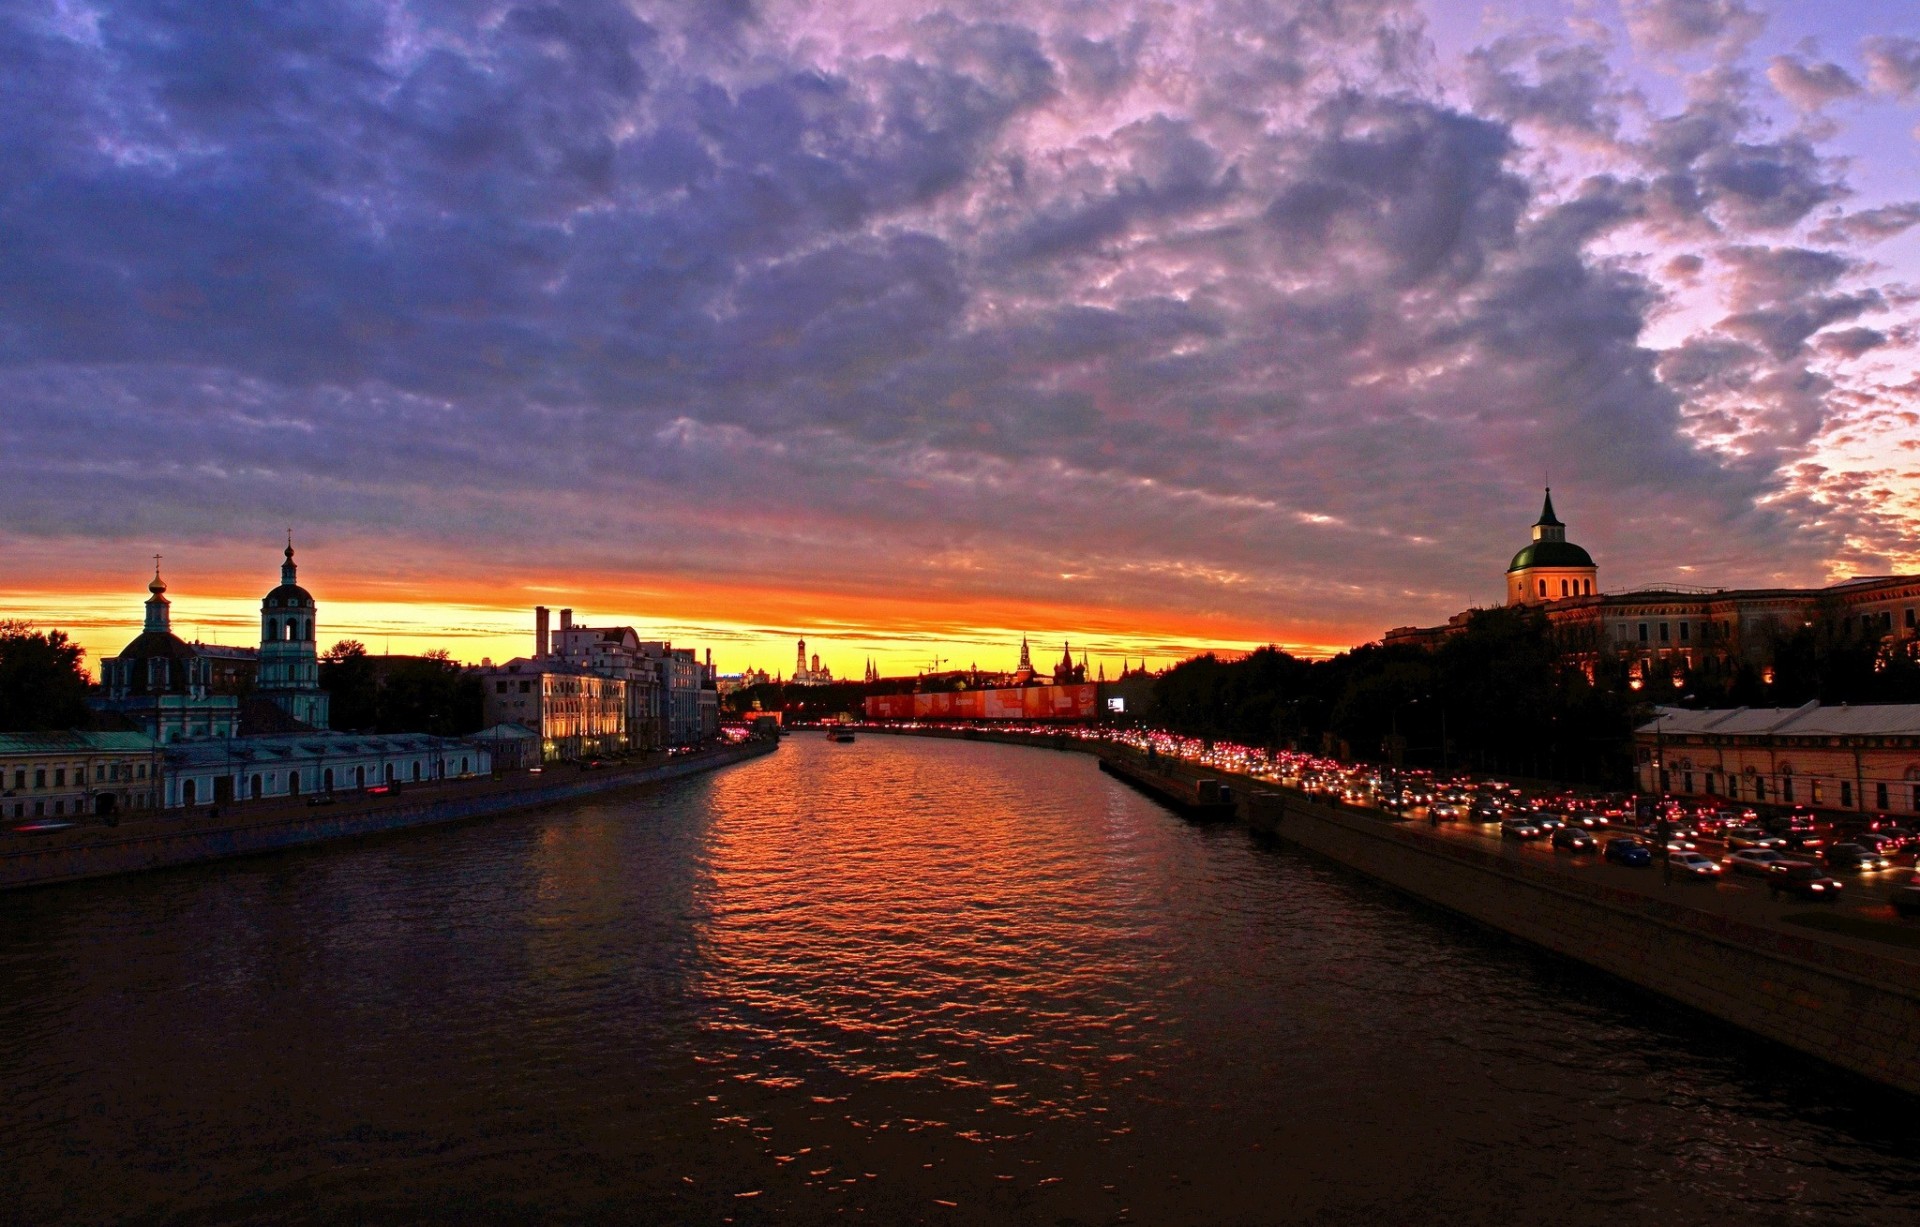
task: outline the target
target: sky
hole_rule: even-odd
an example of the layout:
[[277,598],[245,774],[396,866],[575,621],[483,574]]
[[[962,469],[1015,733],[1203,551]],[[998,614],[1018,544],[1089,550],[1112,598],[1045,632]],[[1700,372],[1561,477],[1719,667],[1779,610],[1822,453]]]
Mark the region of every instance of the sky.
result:
[[536,603],[713,651],[720,669],[791,670],[797,637],[838,673],[1012,666],[1023,633],[1048,660],[1066,638],[1107,666],[1269,643],[1320,654],[1496,601],[1549,481],[1570,536],[1597,556],[1601,586],[1812,584],[1920,568],[1920,7],[1877,0],[1772,5],[1753,0],[1100,0],[455,3],[450,0],[0,0],[0,613],[70,630],[97,659],[134,636],[157,553],[183,634],[248,643],[290,528],[328,641],[499,659],[528,652]]

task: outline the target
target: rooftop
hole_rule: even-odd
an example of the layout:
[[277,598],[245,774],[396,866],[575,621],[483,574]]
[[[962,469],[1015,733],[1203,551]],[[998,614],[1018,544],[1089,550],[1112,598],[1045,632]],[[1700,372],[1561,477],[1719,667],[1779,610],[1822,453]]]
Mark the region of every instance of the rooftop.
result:
[[1815,700],[1796,708],[1747,708],[1692,710],[1659,707],[1655,718],[1640,726],[1642,733],[1657,730],[1666,735],[1759,736],[1920,736],[1920,704],[1891,704],[1823,706]]

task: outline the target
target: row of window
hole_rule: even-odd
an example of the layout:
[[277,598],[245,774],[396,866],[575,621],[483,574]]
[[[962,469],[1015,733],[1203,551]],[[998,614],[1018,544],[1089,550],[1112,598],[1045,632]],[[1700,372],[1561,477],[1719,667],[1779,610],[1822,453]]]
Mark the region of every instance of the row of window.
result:
[[[265,795],[267,787],[277,783],[277,773],[262,774],[256,773],[245,779],[250,798],[259,799]],[[199,782],[192,777],[182,780],[181,794],[183,806],[195,806],[201,799]],[[323,793],[331,793],[337,788],[335,768],[325,768],[320,773],[320,788]],[[302,772],[294,770],[288,773],[288,796],[302,795]],[[367,788],[367,767],[359,764],[354,768],[352,788]],[[413,760],[410,765],[412,782],[420,782],[423,778],[423,760]],[[397,764],[387,762],[384,766],[384,783],[392,784],[397,778]],[[465,775],[471,771],[470,757],[462,756],[459,760],[458,774]],[[439,767],[442,771],[451,768],[452,762],[451,758]]]
[[[87,768],[83,763],[70,766],[36,766],[29,768],[15,768],[12,772],[12,791],[20,791],[67,787],[70,773],[73,786],[84,786],[87,782]],[[118,782],[147,779],[147,763],[129,763],[96,764],[94,768],[94,783]],[[0,778],[4,778],[4,771],[0,771]]]
[[[1800,802],[1795,776],[1785,774],[1772,786],[1766,776],[1755,776],[1743,783],[1741,777],[1708,772],[1703,773],[1704,785],[1701,791],[1708,795],[1723,795],[1732,800],[1750,799],[1756,802],[1776,801],[1783,804],[1795,804]],[[1898,808],[1911,812],[1920,812],[1920,784],[1875,781],[1862,785],[1864,797],[1871,798],[1871,808],[1886,811]],[[1855,808],[1854,781],[1840,780],[1836,782],[1838,807],[1845,809]],[[1806,799],[1809,804],[1820,805],[1827,802],[1826,780],[1809,780]],[[1679,772],[1680,793],[1695,793],[1696,774],[1691,770]],[[1673,773],[1663,769],[1661,783],[1662,791],[1672,791]]]
[[[1574,596],[1592,596],[1592,580],[1576,580],[1560,579],[1559,584],[1559,596],[1563,598]],[[1538,584],[1538,595],[1544,599],[1550,596],[1548,579],[1539,579]]]

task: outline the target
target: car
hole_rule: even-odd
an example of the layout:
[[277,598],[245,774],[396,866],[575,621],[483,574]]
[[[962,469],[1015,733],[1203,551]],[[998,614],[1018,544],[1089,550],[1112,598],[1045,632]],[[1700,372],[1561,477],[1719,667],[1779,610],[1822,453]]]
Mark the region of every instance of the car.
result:
[[1501,812],[1499,808],[1481,801],[1476,801],[1469,811],[1469,819],[1477,823],[1485,824],[1499,822],[1501,818]]
[[1896,912],[1903,917],[1920,917],[1920,873],[1915,873],[1906,881],[1894,889],[1889,898]]
[[1829,901],[1837,899],[1843,884],[1823,873],[1819,866],[1810,863],[1787,861],[1772,866],[1769,871],[1768,884],[1770,892],[1776,896],[1785,893],[1805,898]]
[[1608,840],[1603,852],[1604,859],[1619,864],[1636,867],[1642,867],[1652,864],[1652,855],[1649,849],[1637,840],[1625,836]]
[[336,797],[330,792],[312,795],[305,804],[310,807],[318,807],[336,804]]
[[1783,846],[1785,841],[1779,837],[1770,835],[1760,828],[1752,826],[1744,826],[1730,829],[1726,832],[1725,842],[1730,849],[1777,848]]
[[1834,843],[1824,851],[1824,859],[1829,871],[1870,872],[1890,868],[1890,859],[1858,842]]
[[1722,870],[1721,865],[1701,853],[1690,851],[1682,851],[1673,854],[1670,859],[1673,872],[1686,878],[1698,880],[1715,880],[1721,876]]
[[1774,864],[1787,862],[1787,858],[1775,848],[1745,848],[1734,852],[1724,859],[1724,865],[1733,872],[1755,876],[1766,876]]
[[47,834],[69,829],[75,826],[73,822],[54,819],[38,819],[13,826],[12,831],[18,834]]
[[1529,816],[1532,823],[1543,831],[1550,833],[1563,828],[1567,825],[1566,818],[1561,813],[1550,811],[1539,811]]
[[1554,849],[1571,852],[1593,852],[1598,850],[1597,842],[1589,832],[1579,827],[1569,825],[1553,832],[1551,842]]
[[1827,839],[1810,831],[1790,831],[1784,837],[1786,850],[1790,853],[1814,853],[1828,843]]
[[1853,837],[1852,842],[1878,856],[1890,857],[1899,851],[1900,843],[1877,832],[1866,832]]
[[1525,818],[1513,818],[1501,822],[1501,838],[1506,839],[1524,841],[1538,840],[1543,834],[1541,828]]

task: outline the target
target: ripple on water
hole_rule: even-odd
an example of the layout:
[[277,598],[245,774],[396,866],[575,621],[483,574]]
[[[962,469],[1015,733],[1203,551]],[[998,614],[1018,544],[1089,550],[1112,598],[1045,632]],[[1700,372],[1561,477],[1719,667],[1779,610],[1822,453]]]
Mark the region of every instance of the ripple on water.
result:
[[1915,1130],[1850,1084],[1776,1070],[1781,1054],[1422,909],[1321,862],[1178,821],[1073,756],[998,746],[869,737],[850,747],[797,737],[770,758],[649,793],[439,832],[0,899],[0,1136],[17,1211],[29,1221],[138,1217],[329,1222],[365,1218],[530,1217],[671,1221],[1096,1222],[1913,1222],[1920,1206]]

